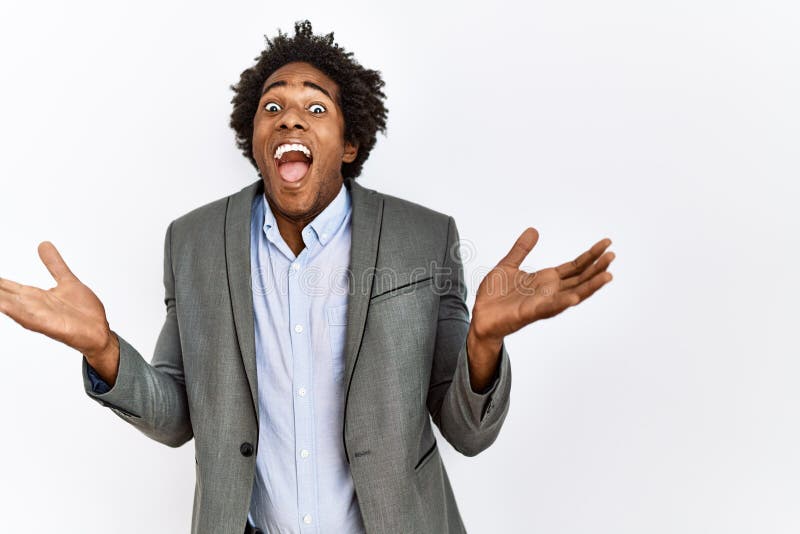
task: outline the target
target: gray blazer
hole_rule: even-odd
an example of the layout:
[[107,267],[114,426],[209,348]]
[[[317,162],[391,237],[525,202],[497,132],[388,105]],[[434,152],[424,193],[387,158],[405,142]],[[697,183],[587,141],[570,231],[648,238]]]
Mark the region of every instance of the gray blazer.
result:
[[[495,441],[509,408],[511,369],[505,345],[495,383],[487,393],[475,393],[470,386],[465,343],[469,320],[456,225],[452,218],[416,204],[371,190],[347,179],[352,199],[351,279],[345,347],[345,407],[342,438],[367,533],[461,533],[465,531],[432,429],[431,418],[452,447],[469,457],[480,453]],[[259,435],[253,302],[250,281],[250,227],[252,199],[264,191],[261,179],[230,196],[205,205],[173,221],[166,231],[164,269],[166,317],[150,364],[119,335],[120,359],[117,381],[108,393],[94,394],[83,362],[83,378],[87,394],[153,439],[175,448],[195,438],[196,480],[191,533],[243,533],[249,508]]]

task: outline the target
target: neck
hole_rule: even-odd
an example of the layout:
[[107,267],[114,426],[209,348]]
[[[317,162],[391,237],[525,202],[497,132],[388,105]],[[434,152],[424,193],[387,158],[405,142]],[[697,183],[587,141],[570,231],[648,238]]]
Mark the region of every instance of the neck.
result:
[[[317,209],[296,216],[282,212],[278,206],[274,203],[270,197],[266,195],[267,202],[275,218],[278,229],[283,239],[295,256],[299,255],[306,246],[302,238],[302,233],[306,226],[330,204],[339,192],[338,188],[336,194],[332,195],[328,202]],[[339,187],[345,187],[343,183]]]
[[280,233],[283,239],[297,257],[306,246],[302,238],[302,232],[305,227],[314,217],[301,221],[297,221],[285,218],[277,213],[275,215],[277,225]]

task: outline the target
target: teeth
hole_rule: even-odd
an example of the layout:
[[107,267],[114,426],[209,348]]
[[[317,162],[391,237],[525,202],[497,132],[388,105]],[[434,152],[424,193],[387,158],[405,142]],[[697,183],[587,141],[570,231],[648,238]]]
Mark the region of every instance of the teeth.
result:
[[286,152],[293,151],[298,151],[303,152],[310,160],[311,156],[311,152],[308,148],[301,144],[282,144],[276,149],[274,157],[276,159],[280,159]]

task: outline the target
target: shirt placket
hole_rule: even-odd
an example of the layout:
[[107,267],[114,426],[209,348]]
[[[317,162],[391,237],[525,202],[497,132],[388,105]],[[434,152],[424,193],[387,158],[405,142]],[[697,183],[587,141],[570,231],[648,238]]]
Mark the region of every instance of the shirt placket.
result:
[[[289,312],[292,344],[293,368],[293,395],[295,438],[295,464],[297,476],[297,485],[298,519],[300,531],[304,534],[317,533],[319,515],[316,494],[316,456],[314,448],[313,401],[314,391],[310,331],[310,305],[309,296],[302,286],[302,275],[309,252],[308,247],[289,265],[288,282]],[[307,226],[306,231],[312,231]],[[311,243],[308,238],[305,243]]]

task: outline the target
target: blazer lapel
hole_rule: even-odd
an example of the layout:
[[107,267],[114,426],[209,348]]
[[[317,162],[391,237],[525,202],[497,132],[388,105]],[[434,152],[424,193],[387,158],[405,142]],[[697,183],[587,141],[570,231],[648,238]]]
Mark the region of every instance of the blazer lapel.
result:
[[245,371],[249,384],[255,412],[258,420],[257,376],[255,346],[253,298],[251,288],[251,218],[252,204],[254,196],[263,192],[263,183],[260,179],[229,198],[226,215],[225,228],[225,252],[229,287],[236,333]]
[[365,188],[352,179],[344,182],[350,189],[352,205],[351,231],[352,241],[350,256],[350,293],[348,307],[348,317],[345,342],[345,368],[346,400],[349,395],[351,381],[365,326],[369,303],[372,291],[382,219],[383,205],[383,198],[373,190]]

